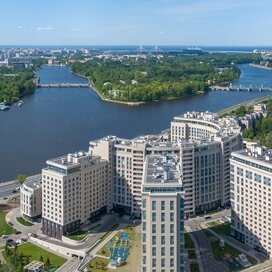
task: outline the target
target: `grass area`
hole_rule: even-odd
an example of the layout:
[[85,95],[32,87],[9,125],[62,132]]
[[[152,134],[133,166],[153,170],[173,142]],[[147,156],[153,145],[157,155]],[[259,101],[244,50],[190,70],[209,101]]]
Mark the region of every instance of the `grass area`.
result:
[[108,243],[102,247],[101,250],[98,251],[97,254],[100,255],[107,257],[111,256],[110,255],[110,252]]
[[190,233],[185,233],[184,235],[185,243],[185,247],[186,249],[191,248],[195,248],[195,246],[192,239],[191,238],[189,234]]
[[214,227],[219,225],[220,223],[217,221],[211,221],[213,222],[208,222],[206,225],[209,227]]
[[109,260],[104,258],[97,257],[96,256],[92,262],[91,262],[87,268],[89,272],[94,272],[107,271],[107,265],[109,264]]
[[[66,259],[56,255],[41,248],[29,242],[17,247],[18,256],[21,252],[23,254],[24,258],[28,258],[29,262],[31,262],[34,260],[38,260],[39,262],[41,255],[44,261],[45,262],[47,258],[49,258],[51,266],[52,267],[59,267],[63,265],[67,260]],[[5,259],[8,260],[8,258],[6,252],[2,252]]]
[[199,269],[199,265],[196,263],[191,263],[190,266],[190,271],[193,272],[199,272],[200,270]]
[[217,213],[223,209],[219,207],[216,209],[205,212],[198,213],[197,215],[203,217],[209,215],[211,215]]
[[231,234],[231,225],[229,224],[221,224],[216,226],[215,226],[211,228],[214,231],[218,234],[223,234],[227,236],[230,236]]
[[[223,257],[226,255],[231,255],[232,258],[239,257],[237,256],[243,253],[237,249],[226,243],[223,250],[222,249],[220,246],[220,241],[218,240],[211,242],[211,245],[212,249],[215,259],[216,259],[220,261],[223,261]],[[253,258],[247,255],[246,255],[249,262],[254,265],[256,264],[256,260]]]
[[26,220],[22,217],[16,217],[17,221],[21,224],[25,226],[33,226],[34,224]]
[[195,250],[191,249],[187,251],[188,253],[188,258],[191,259],[197,259],[196,252]]
[[7,213],[8,212],[0,212],[0,236],[5,235],[9,235],[14,233],[15,231],[13,227],[12,227],[8,224],[7,223],[5,219],[5,217]]
[[80,240],[84,239],[87,235],[87,231],[79,230],[77,231],[76,231],[68,235],[67,237],[71,239],[79,241]]

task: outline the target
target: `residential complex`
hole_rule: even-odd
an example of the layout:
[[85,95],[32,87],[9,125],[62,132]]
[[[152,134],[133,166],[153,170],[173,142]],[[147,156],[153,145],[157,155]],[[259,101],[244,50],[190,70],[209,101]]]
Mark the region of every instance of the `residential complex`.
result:
[[143,177],[142,192],[142,272],[184,272],[184,194],[179,157],[176,155],[165,154],[167,155],[148,155],[145,160]]
[[32,221],[42,216],[42,179],[41,175],[37,175],[32,177],[27,178],[25,182],[21,185],[20,190],[20,208],[22,216],[27,219]]
[[249,246],[255,249],[265,252],[268,256],[272,257],[272,232],[271,228],[272,224],[271,210],[272,200],[271,194],[272,174],[272,150],[269,150],[257,145],[252,145],[250,149],[243,150],[238,152],[233,152],[230,159],[231,169],[231,195],[232,217],[232,235],[237,239]]
[[98,220],[100,214],[106,213],[110,210],[109,197],[110,191],[109,189],[110,185],[108,177],[108,163],[97,156],[92,156],[85,152],[80,152],[53,159],[47,161],[47,167],[42,170],[42,229],[44,234],[60,239],[63,236],[77,229],[82,225]]
[[210,113],[189,112],[181,116],[175,117],[171,124],[171,128],[157,135],[150,135],[138,137],[131,140],[110,136],[90,142],[89,152],[79,152],[46,161],[47,167],[42,170],[42,229],[45,234],[59,239],[63,236],[77,229],[81,226],[99,219],[99,215],[112,210],[140,218],[142,214],[142,182],[144,170],[144,163],[147,156],[152,155],[170,155],[177,156],[181,174],[183,178],[184,198],[184,211],[185,217],[190,217],[199,212],[206,211],[221,206],[227,206],[230,201],[230,173],[229,158],[231,152],[242,148],[242,141],[241,132],[237,119],[231,117],[219,119],[216,114]]

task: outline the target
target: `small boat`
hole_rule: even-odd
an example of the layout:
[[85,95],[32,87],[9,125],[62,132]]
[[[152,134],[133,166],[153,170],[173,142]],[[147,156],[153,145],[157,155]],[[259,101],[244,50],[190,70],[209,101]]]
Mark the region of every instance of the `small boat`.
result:
[[20,107],[25,103],[21,100],[20,100],[17,105],[19,106],[17,107]]

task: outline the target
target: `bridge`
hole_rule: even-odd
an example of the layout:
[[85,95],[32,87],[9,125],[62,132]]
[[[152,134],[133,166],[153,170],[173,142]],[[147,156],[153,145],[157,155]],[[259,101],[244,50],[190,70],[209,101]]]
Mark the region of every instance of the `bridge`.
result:
[[90,88],[90,85],[89,84],[75,83],[52,83],[48,84],[37,84],[37,87],[40,88]]
[[212,86],[209,88],[213,91],[250,91],[248,92],[254,91],[258,91],[262,92],[263,91],[267,91],[272,92],[272,87],[264,87],[263,85],[259,86],[252,86],[254,85],[245,86],[241,85],[235,86],[231,84],[228,86],[223,86],[215,85],[217,86]]

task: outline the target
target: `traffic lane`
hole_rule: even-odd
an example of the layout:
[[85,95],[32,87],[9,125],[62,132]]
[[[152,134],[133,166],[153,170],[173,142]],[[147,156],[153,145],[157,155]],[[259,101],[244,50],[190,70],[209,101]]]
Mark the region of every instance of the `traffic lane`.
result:
[[[0,183],[0,198],[9,197],[9,196],[13,196],[13,195],[19,192],[19,190],[17,190],[20,186],[17,182],[14,182],[10,183],[9,181],[9,184],[4,183]],[[16,189],[16,193],[15,192],[15,191]]]

